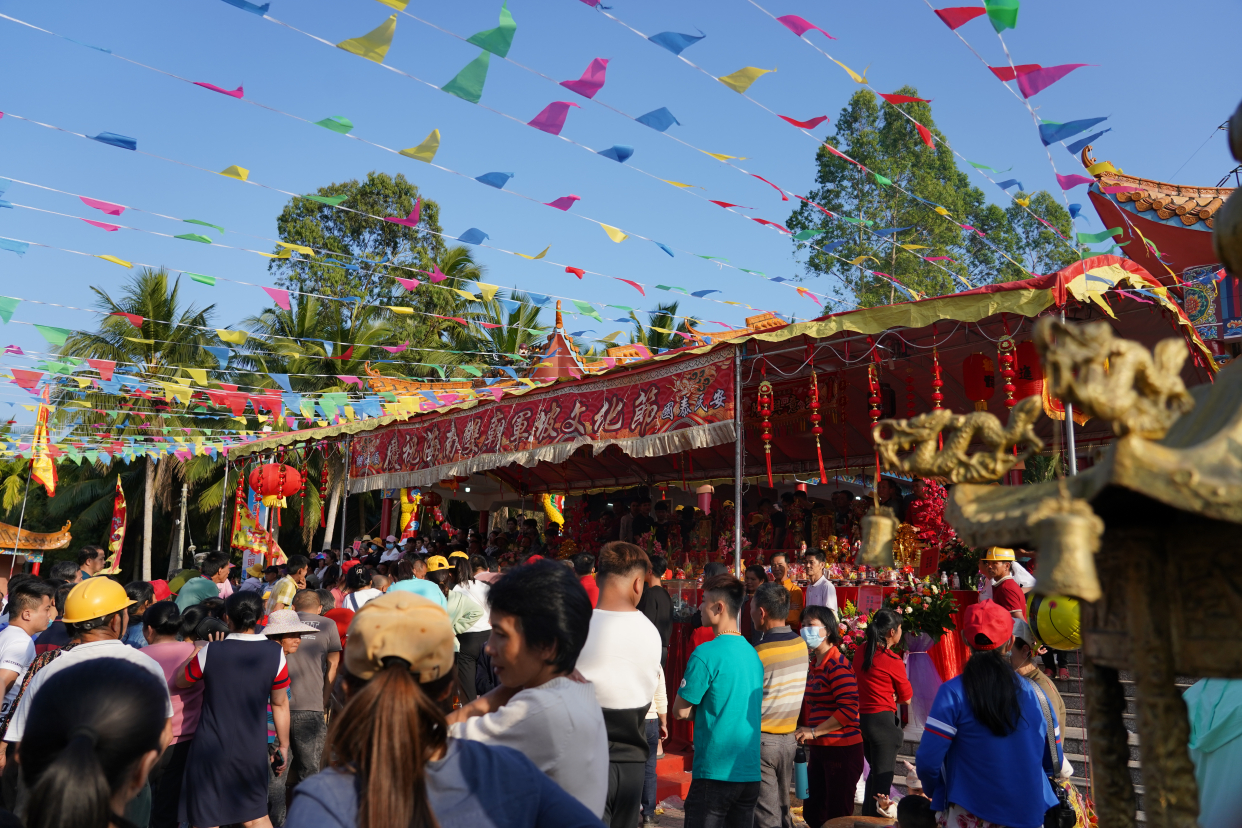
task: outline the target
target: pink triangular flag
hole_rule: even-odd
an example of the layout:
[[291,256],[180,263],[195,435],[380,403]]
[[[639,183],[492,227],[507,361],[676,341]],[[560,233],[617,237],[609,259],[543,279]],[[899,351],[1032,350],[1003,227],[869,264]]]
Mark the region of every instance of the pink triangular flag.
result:
[[400,353],[408,348],[408,342],[404,342],[399,346],[379,346],[384,350],[392,354]]
[[502,328],[505,326],[497,323],[478,322],[477,324],[481,327],[488,329]]
[[562,102],[558,101],[549,104],[527,125],[554,135],[559,135],[564,125],[570,107],[579,108],[577,104],[570,102]]
[[549,203],[546,203],[546,206],[550,206],[563,211],[569,210],[576,201],[580,200],[580,197],[576,195],[567,195],[569,196],[560,197]]
[[1095,180],[1094,178],[1080,175],[1070,175],[1056,174],[1059,186],[1064,190],[1069,190],[1074,188],[1083,184],[1092,184]]
[[613,277],[630,285],[639,291],[643,295],[645,296],[645,292],[642,286],[637,282],[622,278],[618,277]]
[[1065,64],[1043,68],[1018,75],[1017,80],[1018,86],[1024,97],[1031,97],[1058,81],[1076,69],[1090,64]]
[[263,289],[279,307],[286,310],[290,310],[290,305],[289,292],[283,289],[263,287]]
[[806,32],[813,29],[819,31],[830,39],[836,39],[821,28],[813,24],[801,17],[796,15],[787,15],[776,18],[780,23],[800,37]]
[[228,90],[210,83],[202,82],[194,82],[194,84],[207,89],[232,97],[239,99],[243,98],[244,92],[241,84],[236,90]]
[[594,58],[579,80],[562,81],[560,85],[585,97],[592,98],[604,86],[606,69],[609,59]]
[[430,278],[432,282],[437,284],[448,279],[446,275],[442,273],[437,265],[433,263],[433,269],[430,274]]
[[88,219],[81,219],[85,222],[91,225],[110,232],[116,231],[121,229],[118,225],[111,224]]
[[347,383],[351,383],[356,385],[360,388],[362,387],[362,383],[357,376],[349,375],[338,375],[338,379],[339,379]]
[[408,291],[414,291],[421,283],[416,279],[409,279],[398,277],[392,277],[397,281]]
[[92,358],[88,358],[87,361],[90,366],[99,372],[101,378],[106,381],[111,380],[116,363],[114,361]]
[[79,197],[82,202],[91,207],[99,210],[109,215],[118,216],[122,214],[126,208],[123,206],[107,202],[86,197]]
[[399,224],[410,227],[416,227],[420,221],[421,201],[421,197],[419,197],[414,208],[407,218],[400,218],[386,217],[384,220],[388,222]]

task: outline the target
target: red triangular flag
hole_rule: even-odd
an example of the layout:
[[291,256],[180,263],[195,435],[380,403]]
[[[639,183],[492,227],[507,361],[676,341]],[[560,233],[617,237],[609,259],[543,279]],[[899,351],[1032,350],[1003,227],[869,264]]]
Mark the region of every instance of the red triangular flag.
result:
[[966,23],[986,13],[986,9],[982,7],[953,7],[934,11],[936,15],[951,29],[955,30]]
[[335,356],[330,357],[330,359],[338,360],[342,360],[351,359],[353,354],[354,346],[351,344],[342,354]]
[[742,209],[754,209],[748,207],[723,201],[709,200],[713,203],[723,208],[739,207]]
[[782,119],[795,126],[805,129],[813,129],[828,119],[828,116],[818,116],[806,121],[800,121],[788,116],[778,115]]
[[39,381],[43,377],[43,372],[26,370],[17,368],[12,368],[14,382],[24,389],[33,392]]
[[118,311],[111,314],[113,316],[120,316],[124,317],[136,328],[140,330],[145,319],[140,315]]
[[90,366],[99,372],[102,379],[106,381],[111,380],[116,363],[114,361],[92,358],[88,358],[87,361]]
[[1020,64],[1013,67],[1001,66],[1003,67],[988,67],[997,78],[1003,82],[1013,81],[1017,76],[1036,71],[1042,68],[1040,64]]
[[622,278],[618,277],[613,277],[630,285],[639,291],[643,295],[645,296],[645,292],[642,286],[637,282]]
[[832,154],[842,158],[852,163],[861,167],[863,166],[856,161],[850,158],[825,141],[823,146]]
[[573,267],[566,267],[564,272],[572,273],[580,279],[584,278],[585,272],[584,270],[579,268]]
[[920,137],[928,147],[934,148],[934,145],[930,131],[924,126],[916,122],[915,127]]
[[925,102],[932,102],[929,100],[916,97],[898,94],[889,94],[879,93],[882,98],[891,104],[897,105],[902,103]]

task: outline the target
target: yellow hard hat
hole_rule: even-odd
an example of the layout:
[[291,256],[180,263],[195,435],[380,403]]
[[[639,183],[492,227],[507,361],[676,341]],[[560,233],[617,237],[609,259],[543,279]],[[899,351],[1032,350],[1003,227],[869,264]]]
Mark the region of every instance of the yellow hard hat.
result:
[[433,572],[442,570],[446,570],[451,568],[446,558],[440,555],[436,555],[428,558],[426,562],[429,572]]
[[1016,560],[1014,550],[1012,549],[1000,547],[989,547],[985,555],[981,560],[984,561],[999,561],[1012,562]]
[[457,551],[452,552],[448,557],[450,561],[454,558],[463,558],[468,559],[469,557],[467,554],[459,550],[455,550]]
[[136,604],[136,601],[130,599],[121,585],[107,577],[95,576],[73,587],[65,601],[65,612],[62,620],[66,623],[79,623],[107,616]]

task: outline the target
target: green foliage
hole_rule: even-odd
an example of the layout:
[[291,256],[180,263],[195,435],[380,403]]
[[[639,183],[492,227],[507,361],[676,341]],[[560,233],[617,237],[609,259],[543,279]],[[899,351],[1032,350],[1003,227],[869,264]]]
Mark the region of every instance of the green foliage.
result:
[[[675,333],[668,333],[664,331],[690,332],[687,320],[679,315],[679,302],[658,304],[655,309],[647,312],[648,321],[645,327],[632,310],[628,315],[635,329],[629,335],[629,342],[644,345],[652,351],[680,348],[687,344],[687,340]],[[653,330],[659,328],[664,330]]]
[[[882,271],[923,295],[940,295],[967,289],[963,278],[976,285],[1030,278],[1031,273],[1051,272],[1074,261],[1073,250],[1015,204],[1006,210],[986,202],[984,194],[958,166],[950,149],[938,140],[934,149],[925,145],[912,124],[866,89],[856,92],[838,118],[831,144],[869,168],[880,171],[898,187],[885,185],[850,162],[821,148],[816,155],[816,186],[809,198],[840,216],[861,220],[866,225],[830,218],[804,201],[790,216],[787,226],[795,232],[815,229],[819,233],[806,242],[795,242],[795,249],[807,251],[806,276],[833,277],[827,290],[837,290],[864,307],[906,300],[888,281],[866,271]],[[1030,206],[1069,236],[1070,217],[1046,192],[1034,194]],[[907,103],[899,106],[940,138],[928,103]],[[906,194],[911,193],[945,208],[951,216],[937,215],[934,207]],[[950,256],[954,261],[935,264],[922,260],[924,256]],[[869,231],[908,227],[912,229],[880,237]],[[988,246],[977,234],[960,229],[959,224],[970,225],[987,235]],[[816,248],[840,241],[832,256]],[[917,89],[905,86],[896,93],[917,97]],[[903,252],[897,245],[922,245],[925,249]],[[873,257],[853,267],[846,263],[862,256]]]
[[[422,200],[419,225],[416,229],[390,222],[377,222],[367,215],[406,218],[414,208],[421,192],[403,176],[371,171],[364,182],[352,180],[319,188],[315,194],[324,197],[347,196],[338,209],[306,198],[294,197],[277,217],[277,230],[283,241],[330,252],[312,257],[294,253],[294,258],[271,260],[269,267],[281,287],[339,298],[360,297],[364,302],[389,304],[401,289],[389,276],[412,278],[418,276],[401,267],[427,269],[444,251],[437,203],[429,199]],[[361,266],[354,272],[327,261],[333,258]]]

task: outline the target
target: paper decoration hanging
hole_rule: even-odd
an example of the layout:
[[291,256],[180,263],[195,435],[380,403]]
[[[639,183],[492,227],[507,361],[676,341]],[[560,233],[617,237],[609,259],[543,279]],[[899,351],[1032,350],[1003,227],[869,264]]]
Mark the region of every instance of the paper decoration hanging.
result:
[[839,61],[830,58],[835,63],[843,69],[856,83],[865,85],[867,84],[866,73],[869,68],[869,66],[864,69],[864,72],[861,76],[849,67]]
[[724,154],[714,153],[701,150],[700,151],[720,161],[725,162],[729,160],[748,160],[744,157],[740,157]]
[[11,321],[12,315],[21,300],[10,297],[4,297],[0,296],[0,320],[7,324]]
[[441,88],[443,91],[473,103],[477,104],[481,98],[486,79],[491,52],[484,50],[452,79]]
[[29,244],[27,243],[0,237],[0,249],[6,250],[21,256],[25,254],[29,248]]
[[42,401],[38,408],[34,433],[32,437],[31,452],[30,479],[44,486],[48,497],[53,497],[56,493],[57,477],[56,464],[50,450],[50,439],[48,423],[51,412],[48,402],[51,388],[45,386],[42,393]]
[[[466,232],[461,235],[458,240],[464,243],[476,245],[480,244],[485,240],[489,238],[488,234],[476,228],[469,228]],[[436,277],[433,273],[432,280],[433,282],[437,281]],[[443,274],[439,274],[442,280],[444,278]],[[438,274],[438,266],[436,270]]]
[[600,224],[600,226],[614,242],[619,243],[628,238],[628,235],[619,229],[605,224]]
[[394,223],[413,228],[417,226],[420,220],[421,204],[421,198],[419,196],[413,209],[409,214],[407,218],[385,217],[386,222]]
[[1039,68],[1029,72],[1018,74],[1017,79],[1018,87],[1024,97],[1032,97],[1061,79],[1076,69],[1091,65],[1089,64],[1066,64],[1056,66]]
[[778,117],[795,126],[804,129],[813,129],[824,122],[828,120],[828,116],[818,116],[806,121],[800,121],[788,116],[778,115]]
[[376,0],[379,2],[387,6],[395,9],[399,11],[405,11],[406,7],[408,6],[409,0]]
[[82,196],[80,198],[83,203],[108,215],[119,216],[127,209],[123,206]]
[[952,7],[934,11],[936,15],[951,29],[955,30],[966,23],[982,15],[986,14],[987,10],[982,7]]
[[501,57],[506,57],[511,47],[516,31],[516,23],[507,8],[507,0],[502,5],[499,17],[498,27],[477,33],[468,38],[468,42]]
[[985,0],[986,13],[995,30],[998,34],[1004,30],[1016,28],[1016,23],[1019,10],[1019,0]]
[[611,147],[597,152],[602,156],[618,162],[623,163],[629,159],[634,153],[633,147],[626,145],[615,145]]
[[808,31],[813,30],[819,31],[826,37],[834,40],[836,39],[823,29],[796,15],[785,15],[775,19],[792,32],[800,37]]
[[244,182],[248,180],[249,170],[236,165],[232,165],[219,173],[220,175],[236,179]]
[[563,128],[570,108],[580,108],[577,103],[559,101],[550,103],[534,118],[527,125],[553,135],[559,135]]
[[1067,145],[1066,146],[1067,151],[1074,155],[1078,155],[1083,149],[1092,144],[1103,135],[1108,132],[1111,132],[1111,128],[1094,133],[1091,135]]
[[605,84],[606,69],[609,59],[594,58],[578,80],[561,81],[560,85],[585,97],[592,98]]
[[575,195],[568,195],[556,199],[552,202],[546,203],[546,205],[563,211],[568,211],[576,201],[581,200],[579,196]]
[[131,151],[136,151],[137,145],[136,139],[121,135],[109,132],[102,132],[95,136],[86,136],[93,140],[119,148]]
[[249,335],[247,331],[234,331],[217,329],[216,334],[221,340],[239,347],[245,343]]
[[200,243],[211,244],[212,242],[210,238],[201,234],[196,234],[192,233],[190,234],[180,234],[173,237],[177,239],[193,241]]
[[1092,234],[1082,233],[1075,234],[1078,241],[1087,244],[1094,244],[1102,242],[1112,237],[1123,235],[1125,231],[1120,227],[1116,227]]
[[285,310],[290,310],[290,296],[288,291],[276,288],[263,287],[263,289],[279,307]]
[[414,147],[400,150],[401,155],[428,163],[432,162],[440,146],[441,138],[439,130],[435,128],[422,143]]
[[351,120],[343,116],[332,116],[316,122],[314,124],[323,127],[339,134],[347,134],[353,129],[354,125]]
[[230,5],[248,12],[262,16],[266,14],[270,7],[270,3],[266,3],[259,5],[243,0],[222,0]]
[[666,49],[675,55],[679,55],[687,48],[701,40],[706,36],[701,33],[697,36],[688,34],[673,32],[662,32],[648,37],[647,39]]
[[716,78],[722,83],[740,94],[745,93],[756,80],[766,74],[777,70],[766,70],[755,67],[745,67],[735,72]]
[[499,189],[503,189],[505,185],[514,175],[514,173],[500,172],[490,172],[476,177],[475,180],[492,187]]
[[119,316],[124,318],[136,329],[141,330],[144,321],[144,317],[138,314],[129,313],[120,311],[116,311],[108,315],[113,316]]
[[1059,186],[1064,190],[1069,190],[1084,184],[1094,184],[1095,178],[1079,175],[1069,175],[1057,174],[1056,176]]
[[132,263],[111,255],[105,254],[98,254],[94,257],[128,268],[132,268]]
[[532,260],[536,260],[544,258],[550,249],[550,245],[538,254],[534,255],[530,255],[521,253],[515,253],[520,257]]
[[1107,116],[1094,118],[1077,120],[1060,124],[1042,123],[1038,127],[1042,143],[1046,146],[1063,141],[1064,139],[1086,130],[1106,120]]
[[565,267],[565,272],[575,274],[579,280],[584,279],[585,272],[583,269],[570,266]]
[[88,358],[87,362],[89,366],[97,371],[103,380],[108,381],[112,379],[116,363],[113,361],[95,358]]
[[339,48],[368,60],[382,64],[391,45],[397,23],[397,15],[393,14],[382,24],[367,34],[356,38],[347,39],[335,45]]
[[243,85],[239,85],[237,89],[233,90],[228,90],[210,83],[202,82],[194,82],[195,85],[238,99],[242,99],[244,95]]
[[121,229],[120,226],[103,222],[82,218],[84,219],[80,219],[86,223],[109,232],[113,232]]

